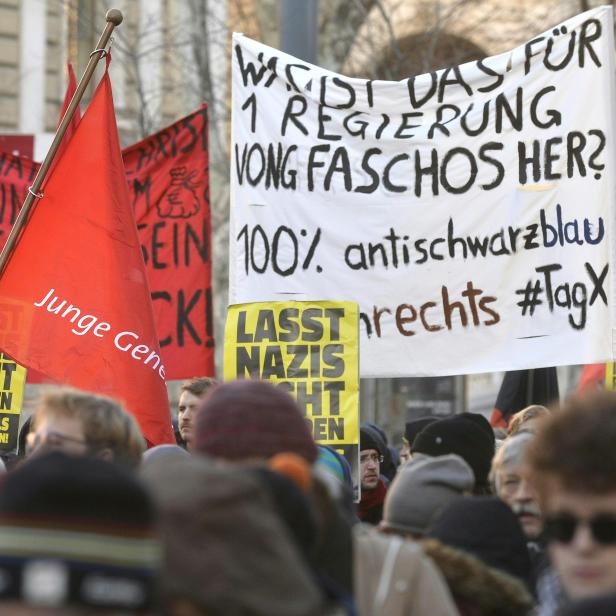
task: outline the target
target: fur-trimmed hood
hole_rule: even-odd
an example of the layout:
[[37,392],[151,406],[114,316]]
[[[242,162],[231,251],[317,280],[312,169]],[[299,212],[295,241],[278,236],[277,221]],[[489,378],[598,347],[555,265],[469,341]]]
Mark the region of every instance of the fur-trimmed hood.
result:
[[527,616],[535,603],[524,583],[510,575],[489,566],[468,553],[445,545],[434,539],[427,539],[420,542],[426,554],[434,561],[446,580],[452,595],[461,613],[476,616]]

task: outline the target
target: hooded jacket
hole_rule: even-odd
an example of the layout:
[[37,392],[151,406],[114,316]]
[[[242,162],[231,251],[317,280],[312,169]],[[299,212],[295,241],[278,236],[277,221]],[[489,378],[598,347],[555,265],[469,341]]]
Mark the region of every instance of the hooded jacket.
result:
[[419,545],[394,535],[385,535],[368,526],[359,524],[354,527],[354,583],[356,604],[359,616],[457,616],[458,612],[441,573],[424,553]]
[[461,616],[525,616],[530,613],[533,607],[533,600],[524,583],[516,578],[497,569],[489,566],[467,552],[449,547],[434,539],[429,539],[421,542],[423,549],[443,574]]

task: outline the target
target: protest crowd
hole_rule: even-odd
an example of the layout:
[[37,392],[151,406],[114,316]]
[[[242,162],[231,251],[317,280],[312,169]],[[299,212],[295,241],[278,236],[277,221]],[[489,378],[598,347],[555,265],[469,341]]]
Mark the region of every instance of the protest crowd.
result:
[[595,389],[575,394],[556,407],[529,406],[511,417],[509,433],[500,439],[482,414],[464,413],[443,418],[427,417],[407,422],[400,448],[374,423],[360,427],[361,501],[354,503],[350,464],[335,449],[315,444],[297,402],[284,389],[253,379],[216,383],[212,378],[196,378],[184,384],[179,401],[177,443],[148,448],[133,417],[114,399],[65,387],[50,388],[40,398],[30,421],[21,428],[19,457],[8,457],[0,482],[0,613],[6,614],[142,614],[175,616],[220,615],[492,615],[496,616],[614,614],[616,602],[616,392]]

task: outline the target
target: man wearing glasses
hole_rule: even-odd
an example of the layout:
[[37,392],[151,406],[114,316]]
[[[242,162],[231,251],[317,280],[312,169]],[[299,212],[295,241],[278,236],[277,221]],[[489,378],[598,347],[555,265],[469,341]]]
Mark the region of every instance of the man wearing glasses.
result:
[[528,463],[544,517],[544,531],[549,547],[550,557],[570,600],[577,600],[616,592],[616,392],[596,391],[589,394],[572,397],[538,429],[537,437],[528,446]]
[[386,447],[377,431],[368,426],[362,426],[360,430],[360,465],[361,499],[358,508],[358,517],[363,522],[376,525],[382,520],[383,506],[387,489],[386,485],[380,476],[380,466],[384,459],[384,448]]

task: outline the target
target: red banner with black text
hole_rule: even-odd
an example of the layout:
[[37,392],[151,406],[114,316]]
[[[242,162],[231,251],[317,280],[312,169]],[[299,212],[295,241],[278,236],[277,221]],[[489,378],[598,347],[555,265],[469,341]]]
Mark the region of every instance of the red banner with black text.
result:
[[[214,375],[213,299],[211,285],[211,261],[207,109],[205,105],[170,126],[127,148],[122,152],[131,201],[134,210],[153,302],[156,327],[168,380]],[[26,157],[0,151],[0,247],[4,244],[39,165]]]

